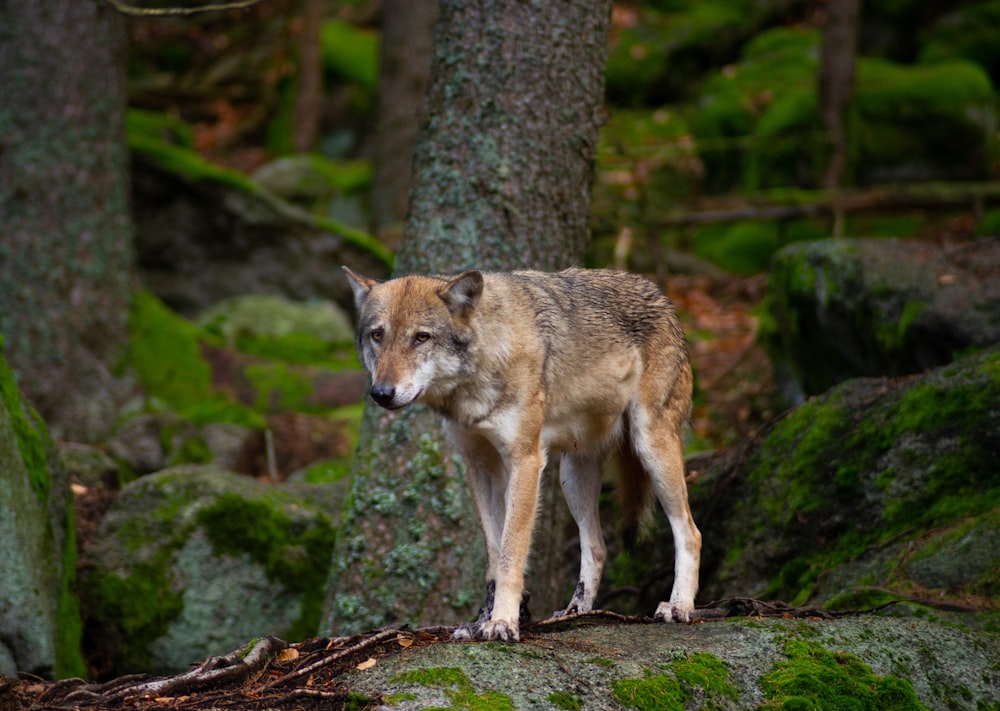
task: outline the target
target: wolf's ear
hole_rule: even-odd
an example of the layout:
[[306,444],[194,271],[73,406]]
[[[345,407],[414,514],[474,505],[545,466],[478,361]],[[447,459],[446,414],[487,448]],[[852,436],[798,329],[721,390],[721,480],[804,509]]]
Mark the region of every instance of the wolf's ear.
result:
[[360,310],[363,303],[371,289],[378,281],[360,275],[354,272],[346,266],[342,266],[343,270],[348,277],[349,284],[352,288],[356,307]]
[[460,314],[469,312],[476,306],[482,293],[483,287],[483,277],[480,271],[467,271],[455,277],[439,290],[439,295],[453,314]]

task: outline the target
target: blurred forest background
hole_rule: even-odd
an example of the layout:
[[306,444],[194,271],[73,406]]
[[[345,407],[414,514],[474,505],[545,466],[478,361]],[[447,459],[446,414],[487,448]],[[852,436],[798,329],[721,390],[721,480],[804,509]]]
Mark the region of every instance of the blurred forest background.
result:
[[[188,663],[150,646],[178,615],[181,594],[158,567],[187,542],[142,561],[143,576],[107,562],[138,543],[98,540],[121,487],[133,486],[132,508],[141,509],[138,479],[187,465],[213,466],[197,518],[218,551],[243,538],[269,578],[289,579],[303,611],[287,621],[285,634],[302,637],[315,632],[331,550],[361,425],[365,379],[353,351],[350,294],[338,266],[386,278],[405,234],[416,143],[424,122],[437,4],[429,0],[268,0],[244,8],[179,16],[123,15],[102,4],[70,0],[46,10],[0,9],[5,26],[27,29],[0,39],[0,326],[4,356],[51,432],[74,489],[84,620],[81,631],[92,676]],[[733,446],[786,408],[817,392],[774,367],[767,343],[778,339],[767,297],[770,259],[786,245],[834,237],[895,238],[948,246],[1000,234],[1000,159],[997,116],[1000,75],[1000,1],[639,0],[613,3],[608,34],[604,120],[596,150],[585,265],[645,272],[664,285],[685,321],[698,381],[689,452]],[[237,471],[256,487],[290,481],[320,514],[302,518],[294,503],[233,484],[220,470]],[[164,480],[165,491],[142,493],[177,514],[182,483]],[[444,455],[424,440],[414,456],[432,478]],[[128,164],[123,192],[106,167]],[[156,600],[156,610],[136,609],[127,599]],[[79,661],[62,661],[58,672],[80,671]],[[170,525],[164,527],[141,536],[169,538]],[[28,416],[18,434],[43,425]],[[184,654],[215,651],[210,640]],[[464,598],[451,604],[462,611],[475,602]]]

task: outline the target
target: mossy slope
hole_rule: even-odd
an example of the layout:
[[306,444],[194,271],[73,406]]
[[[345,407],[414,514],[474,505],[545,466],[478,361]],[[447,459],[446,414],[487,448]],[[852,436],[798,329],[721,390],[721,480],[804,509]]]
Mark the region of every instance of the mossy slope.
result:
[[[713,597],[767,595],[799,603],[839,600],[848,607],[860,602],[854,593],[879,591],[878,602],[888,597],[960,601],[974,595],[981,610],[997,609],[996,571],[1000,565],[997,548],[977,543],[996,540],[1000,474],[1000,349],[992,349],[919,377],[893,383],[883,380],[855,380],[844,383],[771,424],[750,447],[717,464],[706,476],[707,489],[695,487],[710,498],[695,502],[696,518],[707,533],[702,574],[704,596]],[[949,545],[955,546],[951,557],[940,552]]]

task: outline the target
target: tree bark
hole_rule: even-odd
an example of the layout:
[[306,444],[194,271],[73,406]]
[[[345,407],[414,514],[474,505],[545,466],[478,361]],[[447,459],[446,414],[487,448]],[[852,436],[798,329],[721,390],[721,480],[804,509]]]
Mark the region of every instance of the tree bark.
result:
[[374,177],[371,196],[372,230],[380,239],[394,247],[398,246],[407,214],[413,171],[413,158],[421,127],[426,119],[425,97],[430,76],[434,24],[438,13],[438,0],[385,0],[382,9],[382,32],[377,117],[374,139]]
[[[610,11],[609,1],[528,3],[517,0],[481,0],[469,3],[444,0],[436,27],[431,85],[428,94],[429,119],[421,135],[415,159],[416,179],[404,238],[394,274],[453,272],[470,268],[497,270],[530,267],[551,270],[581,263],[589,235],[587,224],[594,159],[602,115],[603,76]],[[472,618],[484,591],[485,555],[479,525],[466,490],[462,466],[445,440],[437,417],[420,407],[389,413],[368,408],[354,467],[352,492],[328,587],[323,628],[340,633],[404,622],[421,625],[462,621]],[[564,604],[572,592],[564,583],[565,508],[553,490],[558,479],[547,471],[527,583],[535,610],[546,615]]]
[[853,91],[861,0],[827,0],[827,16],[821,46],[819,86],[821,118],[828,133],[832,151],[829,164],[822,180],[822,187],[833,188],[840,186],[848,163],[849,153],[845,113]]
[[95,0],[11,0],[0,4],[0,26],[7,28],[0,44],[0,331],[5,339],[4,349],[23,391],[48,422],[55,437],[88,440],[105,435],[119,401],[127,395],[127,385],[113,375],[127,340],[132,233],[127,195],[127,156],[124,132],[126,41],[124,20],[108,6]]
[[307,152],[314,149],[318,140],[322,98],[322,55],[320,34],[325,6],[324,0],[301,0],[301,26],[298,33],[297,72],[297,90],[295,108],[294,147],[297,152]]

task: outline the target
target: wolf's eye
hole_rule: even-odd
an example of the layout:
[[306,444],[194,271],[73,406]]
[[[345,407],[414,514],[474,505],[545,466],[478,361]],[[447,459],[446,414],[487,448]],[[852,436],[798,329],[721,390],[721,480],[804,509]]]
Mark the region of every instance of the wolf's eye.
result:
[[384,329],[378,328],[370,331],[370,336],[371,340],[377,343],[382,341],[384,334]]
[[421,344],[427,342],[431,337],[430,333],[422,332],[417,332],[414,337],[414,344]]

